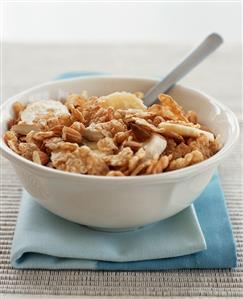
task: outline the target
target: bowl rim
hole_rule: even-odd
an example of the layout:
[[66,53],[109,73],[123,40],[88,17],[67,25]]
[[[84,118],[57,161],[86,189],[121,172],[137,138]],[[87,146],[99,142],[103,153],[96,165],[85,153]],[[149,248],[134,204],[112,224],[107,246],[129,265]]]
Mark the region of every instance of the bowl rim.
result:
[[[104,182],[107,182],[111,180],[118,183],[132,181],[130,182],[138,181],[143,182],[158,179],[162,182],[163,181],[173,180],[185,177],[189,175],[194,175],[199,172],[211,168],[224,158],[231,152],[239,137],[239,123],[237,118],[230,108],[229,108],[224,104],[219,102],[219,101],[198,89],[179,84],[175,85],[202,95],[210,104],[220,108],[220,110],[226,112],[230,120],[228,124],[232,129],[234,133],[225,143],[221,149],[213,156],[201,162],[184,168],[163,173],[137,176],[122,176],[118,177],[82,174],[76,173],[72,173],[56,169],[49,168],[43,165],[39,165],[22,157],[10,149],[5,143],[2,135],[0,141],[0,150],[1,154],[12,161],[13,160],[21,163],[34,170],[42,172],[49,176],[56,176],[54,175],[75,179],[86,179],[88,180],[93,179],[100,180]],[[72,78],[49,81],[32,87],[12,96],[1,104],[0,109],[0,115],[2,115],[4,108],[17,97],[30,93],[36,89],[45,87],[59,83],[89,79],[96,80],[101,78],[109,80],[115,79],[124,80],[136,80],[159,81],[157,77],[130,76],[108,75],[97,75],[95,76],[83,76]]]

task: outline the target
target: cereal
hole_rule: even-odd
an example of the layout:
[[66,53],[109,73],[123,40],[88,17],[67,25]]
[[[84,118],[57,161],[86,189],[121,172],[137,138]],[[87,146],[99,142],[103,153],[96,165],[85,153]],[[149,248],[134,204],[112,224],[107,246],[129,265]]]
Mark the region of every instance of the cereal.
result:
[[203,154],[198,150],[195,150],[190,153],[186,154],[183,158],[178,158],[174,160],[171,161],[168,167],[168,170],[173,170],[182,168],[187,166],[190,165],[200,162],[204,160]]
[[105,175],[108,176],[126,176],[120,171],[110,171]]
[[143,162],[138,164],[136,168],[132,171],[130,175],[133,176],[138,175],[143,171],[151,164],[151,160],[145,160],[147,161],[143,161]]
[[118,148],[115,144],[112,138],[110,137],[106,137],[102,139],[101,139],[97,142],[97,146],[98,150],[100,150],[102,152],[109,154],[114,154],[112,153],[117,152]]
[[131,134],[131,131],[129,130],[125,132],[118,132],[115,134],[113,139],[115,140],[113,141],[119,144],[123,143],[124,141],[128,139],[128,138]]
[[198,123],[198,119],[197,114],[193,111],[188,111],[186,114],[186,116],[189,122],[194,123],[192,124],[196,124]]
[[87,140],[92,141],[98,141],[104,137],[105,136],[101,131],[101,129],[97,128],[96,124],[92,123],[89,126],[84,129],[83,135]]
[[137,152],[136,151],[142,147],[142,143],[131,140],[126,140],[128,141],[124,141],[123,146],[126,147],[130,147],[133,151]]
[[197,114],[193,111],[185,112],[169,95],[163,94],[158,95],[160,103],[147,108],[142,101],[143,93],[116,92],[102,97],[90,96],[85,92],[81,94],[70,94],[65,101],[44,100],[28,104],[17,102],[13,105],[13,118],[8,121],[9,130],[4,135],[4,139],[9,148],[19,155],[37,164],[64,171],[89,175],[116,176],[132,176],[156,174],[183,168],[200,162],[209,158],[218,152],[221,147],[219,136],[215,137],[213,133],[206,127],[198,122]]
[[161,158],[153,160],[149,166],[146,171],[146,174],[154,174],[163,172],[163,170],[167,168],[172,157],[171,155],[169,156],[163,155],[165,156],[161,156]]
[[188,121],[188,120],[185,115],[181,106],[180,106],[173,100],[171,96],[164,94],[160,94],[158,97],[161,104],[162,104],[161,106],[163,110],[164,114],[163,118],[167,119],[176,120]]
[[65,102],[65,106],[66,105],[68,109],[71,109],[75,107],[80,107],[78,106],[83,107],[86,103],[86,99],[85,97],[78,94],[72,94],[68,96]]
[[40,131],[40,130],[37,125],[33,124],[27,124],[23,122],[19,122],[18,124],[12,126],[11,129],[13,131],[18,134],[25,135],[27,135],[29,132],[34,131]]
[[21,142],[20,144],[19,142],[19,147],[20,155],[24,157],[29,160],[32,160],[33,158],[33,153],[34,151],[38,151],[39,150],[38,146],[34,143],[27,143]]
[[24,103],[20,102],[19,103],[18,101],[14,103],[12,109],[13,109],[14,117],[18,119],[20,118],[21,114],[21,113],[26,107],[26,105]]
[[51,131],[47,132],[37,132],[34,134],[33,135],[33,139],[37,140],[38,141],[43,141],[45,139],[50,138],[55,136],[55,132]]
[[106,165],[117,167],[127,166],[133,154],[132,150],[129,148],[123,148],[118,154],[114,155],[106,156],[105,158],[105,162],[108,164]]
[[129,172],[132,172],[142,160],[144,160],[146,153],[144,149],[145,148],[140,148],[132,157],[129,161],[128,168]]
[[85,119],[83,114],[82,113],[79,109],[72,108],[71,111],[72,121],[77,121],[81,123],[85,123]]
[[15,132],[13,131],[7,131],[4,136],[4,139],[8,146],[15,152],[19,154],[20,154],[19,148],[18,139]]
[[119,167],[123,166],[128,165],[129,161],[132,157],[133,155],[133,151],[128,147],[126,147],[122,149],[118,154],[105,157],[105,161],[108,165],[113,166],[119,166]]
[[76,130],[70,127],[68,127],[64,126],[62,129],[62,138],[65,142],[66,141],[74,143],[81,144],[82,140],[82,135]]
[[32,158],[33,162],[34,162],[40,165],[44,165],[48,163],[49,161],[49,157],[45,152],[41,151],[33,151]]

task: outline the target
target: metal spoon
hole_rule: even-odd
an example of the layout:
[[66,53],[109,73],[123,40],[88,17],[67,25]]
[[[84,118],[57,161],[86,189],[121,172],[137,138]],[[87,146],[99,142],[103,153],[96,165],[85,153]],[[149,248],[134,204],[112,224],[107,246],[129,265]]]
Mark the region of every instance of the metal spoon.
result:
[[188,73],[196,66],[202,61],[210,54],[214,52],[223,42],[223,38],[218,34],[212,33],[197,47],[179,64],[165,77],[157,84],[150,89],[145,95],[144,100],[143,98],[144,103],[148,106],[152,105],[156,100],[159,93],[164,93],[168,91],[172,86]]

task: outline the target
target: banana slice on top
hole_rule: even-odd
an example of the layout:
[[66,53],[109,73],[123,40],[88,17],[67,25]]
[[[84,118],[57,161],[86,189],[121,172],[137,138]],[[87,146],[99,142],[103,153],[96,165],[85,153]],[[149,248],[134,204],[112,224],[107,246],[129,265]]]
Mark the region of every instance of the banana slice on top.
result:
[[161,128],[165,129],[165,131],[172,132],[176,133],[184,137],[198,137],[202,134],[207,136],[209,140],[210,141],[214,141],[214,136],[211,132],[205,131],[195,127],[187,126],[180,124],[171,123],[165,122],[161,122],[158,127]]
[[122,91],[124,92],[115,92],[106,96],[101,96],[103,97],[98,98],[98,102],[105,108],[111,107],[115,109],[115,110],[120,109],[135,109],[144,110],[147,108],[144,104],[143,101],[134,94],[127,92]]
[[32,124],[35,119],[40,116],[46,115],[50,112],[53,117],[57,117],[60,116],[64,114],[69,114],[69,112],[66,106],[61,103],[60,101],[50,100],[42,100],[27,105],[27,107],[22,111],[21,116],[21,120],[26,123],[28,124]]
[[145,154],[145,158],[148,159],[152,159],[156,157],[159,157],[163,152],[166,149],[167,143],[166,139],[162,136],[154,133],[150,139],[150,140],[147,141],[144,146]]

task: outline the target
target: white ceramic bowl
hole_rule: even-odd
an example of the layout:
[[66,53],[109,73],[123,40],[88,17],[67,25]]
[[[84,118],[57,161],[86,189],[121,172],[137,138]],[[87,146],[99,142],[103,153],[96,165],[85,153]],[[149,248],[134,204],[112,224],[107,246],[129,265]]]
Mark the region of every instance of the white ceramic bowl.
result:
[[[211,128],[214,133],[221,135],[224,146],[218,153],[209,159],[200,163],[183,169],[160,174],[134,177],[108,177],[74,174],[52,169],[35,164],[14,153],[1,139],[1,152],[12,164],[24,187],[41,205],[56,214],[74,222],[94,227],[112,229],[125,229],[145,225],[171,216],[190,205],[203,190],[210,180],[216,168],[231,151],[237,139],[239,132],[238,121],[230,109],[205,94],[195,90],[181,86],[176,86],[170,93],[185,110],[195,110],[199,115],[199,121]],[[17,100],[27,102],[47,98],[59,99],[71,92],[79,92],[87,89],[90,95],[104,95],[116,91],[146,91],[158,81],[154,79],[98,76],[100,77],[86,77],[50,82],[30,89],[10,98],[2,107],[2,127],[1,137],[6,129],[6,123],[11,115],[11,106]]]

